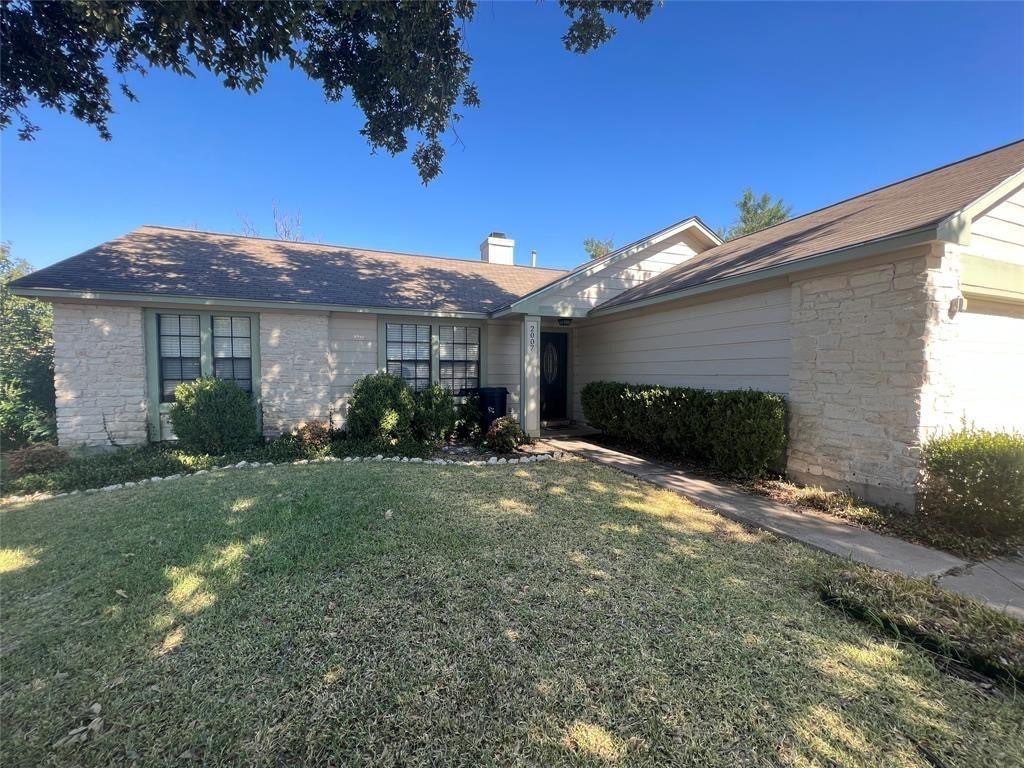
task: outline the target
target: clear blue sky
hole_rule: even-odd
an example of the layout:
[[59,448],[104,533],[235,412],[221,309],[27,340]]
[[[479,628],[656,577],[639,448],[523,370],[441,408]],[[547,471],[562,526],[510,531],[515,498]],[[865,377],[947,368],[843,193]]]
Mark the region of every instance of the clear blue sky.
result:
[[800,213],[1024,136],[1024,4],[672,4],[656,10],[646,23],[618,22],[618,37],[585,57],[570,54],[560,46],[566,20],[555,4],[482,2],[467,35],[483,106],[466,114],[440,179],[423,188],[408,157],[372,156],[358,133],[362,117],[351,104],[326,104],[316,84],[285,68],[274,70],[263,93],[253,96],[228,91],[209,75],[190,80],[158,72],[133,81],[141,103],[118,103],[109,144],[70,117],[35,109],[33,116],[43,129],[35,142],[21,143],[10,130],[2,136],[2,238],[12,242],[14,253],[41,267],[148,222],[237,233],[244,214],[269,236],[271,203],[302,214],[305,233],[329,243],[477,258],[479,241],[492,229],[514,236],[520,263],[536,248],[544,266],[570,266],[582,261],[581,239],[596,235],[623,244],[694,213],[717,228],[733,218],[733,202],[745,186],[783,196]]

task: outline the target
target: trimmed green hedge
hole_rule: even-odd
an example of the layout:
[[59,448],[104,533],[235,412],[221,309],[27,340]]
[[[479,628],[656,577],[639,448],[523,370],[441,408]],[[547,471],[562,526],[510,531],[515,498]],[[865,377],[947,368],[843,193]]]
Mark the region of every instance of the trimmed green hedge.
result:
[[920,487],[919,508],[921,514],[938,519],[950,527],[968,534],[995,537],[1024,534],[1024,435],[966,429],[929,439],[923,447],[924,476]]
[[589,424],[610,436],[643,449],[710,465],[728,474],[740,477],[759,477],[781,460],[786,443],[786,405],[783,396],[751,390],[719,391],[675,387],[671,388],[610,382],[593,382],[584,386],[581,397],[584,416]]

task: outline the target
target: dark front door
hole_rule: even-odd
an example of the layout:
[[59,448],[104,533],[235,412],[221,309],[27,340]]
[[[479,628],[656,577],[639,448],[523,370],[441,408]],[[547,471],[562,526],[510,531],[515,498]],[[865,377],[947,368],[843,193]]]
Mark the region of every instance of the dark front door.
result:
[[554,421],[567,419],[567,334],[541,332],[540,364],[540,412],[542,421]]

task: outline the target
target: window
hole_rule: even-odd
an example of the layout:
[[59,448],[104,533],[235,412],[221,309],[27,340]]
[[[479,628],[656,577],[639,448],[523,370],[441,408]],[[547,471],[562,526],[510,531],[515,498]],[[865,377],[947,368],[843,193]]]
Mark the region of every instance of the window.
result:
[[213,315],[212,320],[213,342],[213,374],[216,378],[232,380],[247,392],[252,392],[252,375],[251,324],[249,316],[225,316]]
[[388,372],[402,378],[414,392],[429,388],[431,381],[431,325],[386,323],[386,363]]
[[480,331],[476,326],[451,326],[441,325],[439,329],[439,380],[452,394],[458,396],[466,389],[473,389],[479,387]]
[[201,352],[200,315],[159,314],[158,319],[160,374],[160,398],[162,402],[173,402],[175,389],[180,382],[196,380],[201,374]]

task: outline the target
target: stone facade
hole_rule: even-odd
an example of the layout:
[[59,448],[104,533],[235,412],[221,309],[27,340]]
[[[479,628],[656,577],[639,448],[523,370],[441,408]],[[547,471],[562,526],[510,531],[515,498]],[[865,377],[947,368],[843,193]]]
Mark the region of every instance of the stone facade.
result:
[[330,348],[328,314],[273,312],[260,312],[261,389],[264,433],[268,435],[280,434],[305,421],[329,419],[331,387],[337,366]]
[[933,296],[939,285],[946,286],[947,276],[935,276],[941,270],[942,256],[925,247],[865,266],[793,281],[791,291],[792,359],[790,377],[791,434],[788,462],[789,475],[800,481],[831,487],[849,488],[866,499],[912,508],[919,469],[922,397],[929,376],[937,377],[937,371],[928,365],[928,348],[933,322],[946,295]]
[[143,317],[142,308],[91,304],[54,303],[55,378],[58,442],[64,447],[126,445],[147,442],[147,412]]

